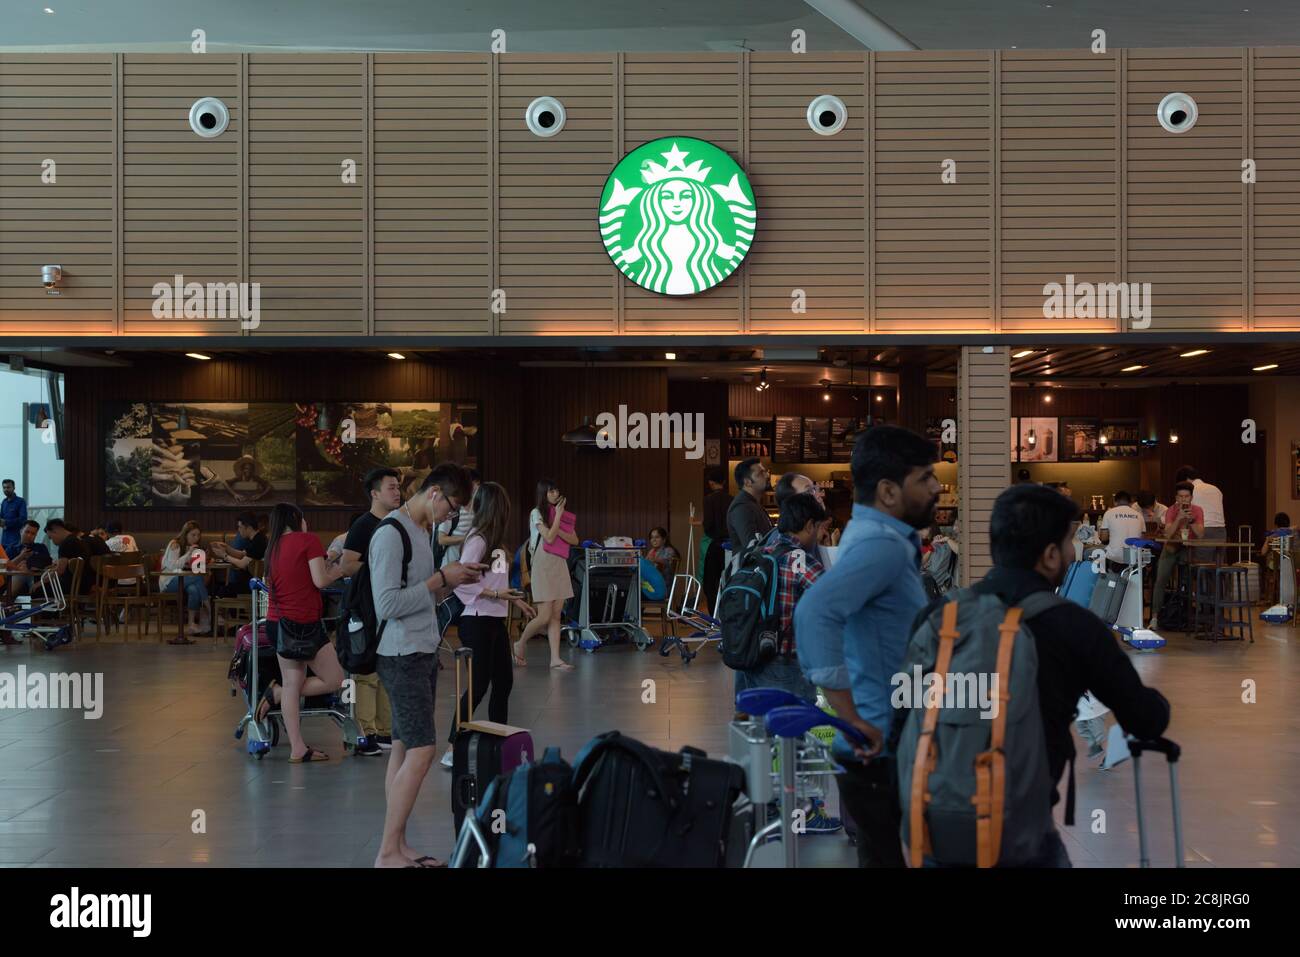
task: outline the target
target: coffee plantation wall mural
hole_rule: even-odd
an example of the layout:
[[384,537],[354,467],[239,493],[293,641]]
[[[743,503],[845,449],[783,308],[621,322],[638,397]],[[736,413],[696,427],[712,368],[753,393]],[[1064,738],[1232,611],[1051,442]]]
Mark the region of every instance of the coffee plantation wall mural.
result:
[[362,479],[375,467],[393,467],[401,476],[404,495],[412,494],[435,465],[446,460],[477,468],[481,445],[479,408],[476,402],[300,402],[275,403],[167,402],[112,403],[103,408],[104,508],[263,508],[285,501],[312,507],[365,507]]

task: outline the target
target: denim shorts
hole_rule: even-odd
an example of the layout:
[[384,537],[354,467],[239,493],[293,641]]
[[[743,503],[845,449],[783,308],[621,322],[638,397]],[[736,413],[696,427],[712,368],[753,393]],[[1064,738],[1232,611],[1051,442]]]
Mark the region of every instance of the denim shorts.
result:
[[789,659],[778,656],[760,668],[749,672],[735,671],[735,693],[752,688],[774,688],[787,691],[803,699],[811,704],[815,704],[817,695],[815,685],[804,675],[797,659]]

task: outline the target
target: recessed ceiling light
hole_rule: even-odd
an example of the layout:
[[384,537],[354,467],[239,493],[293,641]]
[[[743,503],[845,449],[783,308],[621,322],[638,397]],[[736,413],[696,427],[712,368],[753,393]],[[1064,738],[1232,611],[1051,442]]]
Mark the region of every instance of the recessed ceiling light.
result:
[[1030,349],[1026,349],[1013,354],[1012,357],[1013,359],[1017,359],[1025,357],[1034,353],[1035,350]]
[[398,360],[402,360],[406,358],[405,355],[397,352],[391,352],[386,355],[391,358]]
[[878,394],[875,397],[875,401],[878,402],[882,402],[883,400],[883,396]]
[[1211,351],[1207,349],[1196,349],[1180,354],[1180,357],[1185,358],[1193,357],[1205,354]]
[[672,352],[666,352],[664,355],[665,359],[671,361],[676,359],[676,354]]
[[45,7],[43,10],[44,13],[48,15],[52,15],[56,12],[50,7]]
[[195,352],[188,352],[185,356],[198,360],[209,360],[212,358],[207,355]]
[[1278,364],[1268,364],[1257,367],[1254,367],[1252,371],[1260,372],[1261,371],[1266,371],[1278,368]]
[[1133,365],[1126,367],[1121,370],[1123,372],[1132,372],[1141,370],[1146,368],[1146,365]]

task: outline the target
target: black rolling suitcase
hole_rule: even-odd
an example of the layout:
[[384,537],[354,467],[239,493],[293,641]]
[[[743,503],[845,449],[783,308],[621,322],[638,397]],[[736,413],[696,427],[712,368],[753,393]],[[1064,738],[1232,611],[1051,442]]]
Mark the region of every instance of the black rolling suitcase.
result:
[[1127,572],[1117,573],[1107,571],[1098,576],[1089,603],[1089,609],[1107,625],[1113,625],[1118,618],[1130,577]]
[[575,764],[575,785],[579,791],[579,814],[583,867],[725,867],[732,840],[734,806],[744,790],[744,771],[737,765],[709,758],[704,752],[689,747],[673,753],[657,750],[613,731],[597,736],[583,750]]

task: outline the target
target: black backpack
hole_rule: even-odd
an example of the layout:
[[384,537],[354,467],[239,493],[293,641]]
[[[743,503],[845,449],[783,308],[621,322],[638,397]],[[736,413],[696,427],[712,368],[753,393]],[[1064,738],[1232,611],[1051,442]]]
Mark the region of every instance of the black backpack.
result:
[[549,747],[539,761],[522,765],[494,779],[476,812],[479,825],[489,849],[492,866],[499,868],[539,867],[576,867],[580,860],[577,790],[572,767],[561,757],[559,747]]
[[763,550],[766,539],[760,539],[743,554],[736,569],[719,595],[717,616],[721,629],[720,646],[725,664],[734,670],[751,671],[760,668],[777,656],[780,642],[780,613],[777,606],[780,558],[794,549],[782,541],[770,551]]
[[[367,675],[375,672],[378,646],[386,623],[380,620],[375,609],[371,584],[371,572],[368,559],[350,580],[343,602],[343,614],[336,635],[336,653],[341,666],[352,675]],[[401,580],[403,588],[407,583],[407,570],[412,557],[412,548],[408,534],[400,522],[393,518],[386,518],[376,526],[375,532],[387,524],[397,529],[403,548]]]

